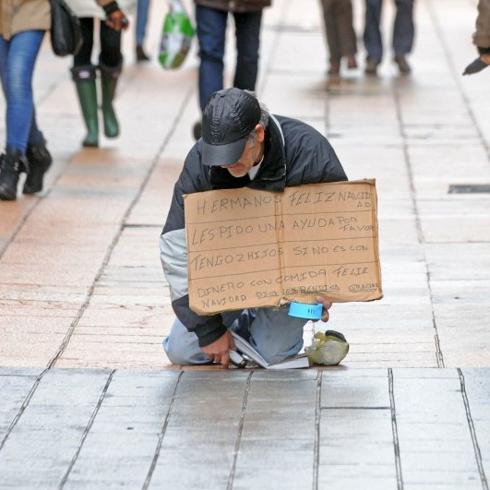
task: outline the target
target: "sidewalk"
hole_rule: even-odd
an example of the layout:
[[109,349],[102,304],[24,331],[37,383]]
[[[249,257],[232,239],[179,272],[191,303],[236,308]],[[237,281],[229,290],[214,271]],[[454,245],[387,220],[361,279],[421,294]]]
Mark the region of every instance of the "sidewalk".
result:
[[[159,264],[158,239],[169,205],[173,185],[192,142],[191,129],[198,116],[196,94],[196,59],[192,54],[182,70],[165,73],[156,63],[135,67],[131,34],[124,37],[126,66],[116,102],[123,132],[118,140],[104,140],[99,150],[80,149],[83,129],[66,59],[54,58],[46,44],[38,62],[35,84],[39,121],[55,160],[43,195],[0,205],[0,488],[113,488],[261,488],[488,489],[490,414],[490,233],[490,193],[448,193],[451,185],[490,184],[490,105],[488,101],[488,73],[462,78],[459,74],[476,53],[470,41],[477,10],[470,0],[418,0],[417,5],[417,38],[411,78],[399,78],[388,54],[377,79],[367,79],[360,73],[351,74],[338,90],[326,92],[326,57],[318,1],[274,0],[274,8],[267,10],[263,32],[259,95],[273,112],[301,118],[328,136],[350,179],[377,178],[384,299],[378,302],[334,305],[329,326],[345,333],[352,349],[340,369],[275,374],[171,369],[160,345],[173,320],[168,289]],[[149,48],[155,54],[164,7],[155,2]],[[385,32],[389,34],[393,2],[385,2]],[[362,1],[354,2],[358,23],[362,23]]]

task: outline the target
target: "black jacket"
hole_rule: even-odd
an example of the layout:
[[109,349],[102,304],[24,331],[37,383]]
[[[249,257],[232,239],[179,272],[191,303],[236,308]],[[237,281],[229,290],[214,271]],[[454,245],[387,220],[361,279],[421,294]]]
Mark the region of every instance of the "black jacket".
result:
[[309,125],[294,119],[279,116],[271,117],[265,133],[264,159],[255,178],[251,181],[248,176],[237,178],[232,177],[227,170],[220,167],[208,167],[202,164],[201,158],[202,140],[198,141],[189,152],[180,176],[175,185],[171,207],[160,240],[160,250],[163,269],[170,286],[173,308],[177,316],[187,329],[196,333],[201,347],[208,345],[223,335],[226,330],[221,314],[210,316],[199,316],[189,309],[187,282],[187,252],[185,234],[183,195],[217,189],[248,187],[256,189],[282,192],[285,187],[347,180],[346,175],[333,149],[325,137]]

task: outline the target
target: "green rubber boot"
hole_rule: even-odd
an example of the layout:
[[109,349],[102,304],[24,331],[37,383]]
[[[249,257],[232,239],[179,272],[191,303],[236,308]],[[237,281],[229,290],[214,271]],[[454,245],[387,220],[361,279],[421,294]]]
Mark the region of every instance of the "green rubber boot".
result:
[[115,95],[117,83],[121,72],[121,66],[115,67],[108,67],[102,64],[98,64],[101,74],[102,102],[102,108],[104,128],[104,133],[107,138],[116,138],[119,134],[119,124],[113,106],[113,102]]
[[99,147],[98,134],[99,130],[98,125],[97,97],[96,84],[96,72],[94,66],[90,65],[71,68],[72,74],[76,87],[81,109],[87,130],[87,135],[81,144],[85,147]]

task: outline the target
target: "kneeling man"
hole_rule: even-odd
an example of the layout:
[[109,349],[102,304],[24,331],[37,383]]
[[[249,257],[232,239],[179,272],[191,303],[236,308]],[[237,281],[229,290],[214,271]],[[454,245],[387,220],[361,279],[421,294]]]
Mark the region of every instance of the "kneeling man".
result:
[[[187,156],[182,172],[175,186],[171,207],[161,235],[160,248],[162,265],[171,290],[172,305],[177,317],[168,336],[164,341],[164,347],[170,361],[176,364],[205,364],[213,362],[227,367],[229,362],[229,350],[234,346],[229,329],[234,329],[251,343],[267,362],[274,363],[298,353],[303,345],[303,329],[305,320],[288,316],[286,308],[262,308],[205,316],[196,315],[189,307],[187,261],[183,195],[212,190],[246,187],[283,193],[285,187],[347,180],[344,170],[328,140],[312,127],[298,120],[271,114],[261,105],[252,93],[235,88],[215,92],[203,112],[202,137],[192,148]],[[328,318],[328,309],[332,304],[326,299],[320,299],[324,306],[324,318]]]

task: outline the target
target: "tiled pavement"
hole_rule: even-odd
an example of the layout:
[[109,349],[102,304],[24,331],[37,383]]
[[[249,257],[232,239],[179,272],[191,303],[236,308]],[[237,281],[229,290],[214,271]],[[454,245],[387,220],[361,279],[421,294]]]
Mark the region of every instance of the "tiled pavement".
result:
[[145,371],[70,369],[10,369],[0,369],[0,488],[170,489],[340,489],[488,489],[486,476],[490,459],[490,371],[484,368],[459,370],[447,368],[346,369],[273,372],[236,370],[228,371]]
[[[133,63],[131,35],[125,35],[126,66],[117,103],[123,133],[117,141],[104,141],[101,150],[80,150],[83,131],[66,60],[52,57],[47,44],[38,62],[35,84],[39,119],[56,160],[43,195],[0,204],[0,488],[110,487],[147,488],[373,488],[488,489],[490,412],[490,328],[490,194],[449,194],[449,185],[490,183],[490,110],[487,73],[464,79],[459,74],[475,53],[470,41],[476,12],[474,0],[418,0],[417,5],[417,45],[412,59],[415,71],[411,78],[399,78],[387,57],[379,78],[367,80],[359,73],[350,74],[337,90],[326,92],[325,59],[318,4],[313,0],[277,0],[265,16],[259,93],[272,111],[301,118],[328,135],[351,179],[373,177],[378,181],[381,257],[385,298],[376,303],[335,305],[330,326],[346,333],[352,347],[343,369],[297,373],[231,372],[161,370],[169,366],[160,344],[172,321],[168,291],[161,273],[158,256],[158,236],[168,208],[172,187],[191,142],[190,129],[197,116],[195,59],[192,55],[184,68],[174,73],[163,72],[156,64],[137,68]],[[151,46],[155,52],[163,7],[155,2]],[[386,2],[385,32],[392,18],[391,2]],[[355,4],[359,26],[363,12],[359,0]]]

